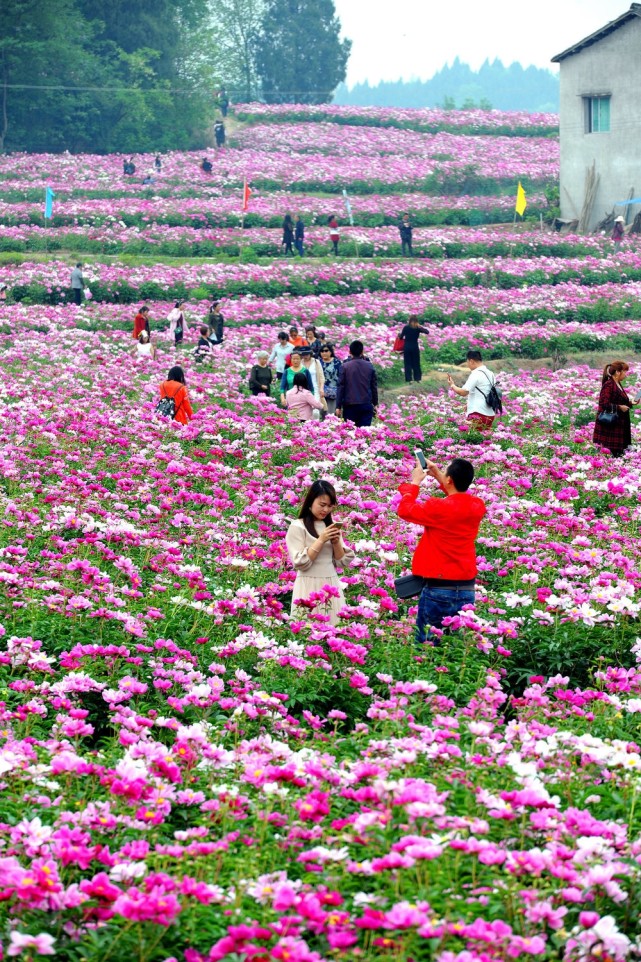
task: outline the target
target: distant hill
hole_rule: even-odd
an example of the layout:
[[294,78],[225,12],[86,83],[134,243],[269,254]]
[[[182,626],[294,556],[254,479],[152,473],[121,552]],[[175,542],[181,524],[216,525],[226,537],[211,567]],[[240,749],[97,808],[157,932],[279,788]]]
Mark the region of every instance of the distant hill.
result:
[[548,70],[532,66],[525,68],[520,63],[512,63],[508,68],[499,60],[487,61],[476,72],[456,58],[451,65],[446,65],[429,80],[385,81],[373,86],[362,82],[349,89],[343,83],[337,88],[333,103],[354,106],[419,107],[446,106],[453,108],[481,106],[504,110],[523,110],[535,112],[559,112],[559,77]]

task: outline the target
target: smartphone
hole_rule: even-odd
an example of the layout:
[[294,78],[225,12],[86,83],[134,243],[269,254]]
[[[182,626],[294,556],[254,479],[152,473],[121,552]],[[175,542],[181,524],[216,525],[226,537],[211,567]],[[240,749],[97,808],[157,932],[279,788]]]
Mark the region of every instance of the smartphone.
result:
[[333,524],[334,527],[340,530],[342,529],[344,525],[344,521],[334,521]]
[[424,455],[421,449],[414,449],[414,454],[423,470],[427,470],[427,463]]

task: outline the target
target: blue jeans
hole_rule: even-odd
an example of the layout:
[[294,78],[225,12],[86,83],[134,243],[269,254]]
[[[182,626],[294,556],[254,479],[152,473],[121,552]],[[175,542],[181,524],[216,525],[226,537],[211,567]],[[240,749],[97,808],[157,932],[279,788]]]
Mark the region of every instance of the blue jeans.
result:
[[300,257],[304,256],[304,242],[302,238],[297,238],[295,241],[295,247]]
[[416,627],[416,642],[423,645],[430,636],[430,628],[442,629],[444,617],[456,616],[464,606],[475,602],[475,593],[473,589],[430,588],[426,586],[422,590],[419,600]]

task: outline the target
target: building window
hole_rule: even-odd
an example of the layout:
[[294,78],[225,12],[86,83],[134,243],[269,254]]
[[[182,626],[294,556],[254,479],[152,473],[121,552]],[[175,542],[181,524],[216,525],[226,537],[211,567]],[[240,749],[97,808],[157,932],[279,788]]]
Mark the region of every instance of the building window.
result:
[[606,96],[584,97],[585,121],[585,133],[610,132],[610,95]]

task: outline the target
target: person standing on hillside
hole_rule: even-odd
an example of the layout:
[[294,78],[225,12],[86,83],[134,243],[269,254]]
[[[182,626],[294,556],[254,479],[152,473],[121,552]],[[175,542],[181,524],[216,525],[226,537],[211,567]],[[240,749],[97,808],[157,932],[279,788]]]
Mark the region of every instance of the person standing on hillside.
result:
[[412,240],[412,225],[410,219],[409,214],[405,212],[399,225],[399,230],[402,247],[402,255],[413,257]]
[[295,238],[294,245],[299,256],[304,256],[304,242],[305,226],[299,213],[295,222]]
[[417,382],[421,381],[422,373],[420,359],[419,338],[421,333],[428,334],[429,332],[426,328],[419,326],[419,321],[417,315],[411,315],[408,320],[408,324],[403,327],[400,336],[404,341],[403,353],[405,381],[410,384],[414,380]]
[[[410,482],[401,484],[399,490],[402,497],[397,507],[397,517],[410,523],[423,526],[424,530],[412,560],[412,573],[426,580],[419,599],[416,628],[416,642],[423,645],[428,639],[428,628],[442,629],[444,617],[453,617],[466,605],[473,605],[475,601],[475,581],[477,572],[475,546],[481,521],[487,511],[482,498],[469,494],[468,490],[474,478],[474,466],[466,459],[456,458],[443,473],[432,461],[427,461],[427,470],[423,470],[417,462],[412,472]],[[433,497],[419,504],[417,500],[422,482],[429,475],[435,478],[446,498]]]
[[282,228],[283,232],[282,241],[282,245],[284,248],[285,255],[290,254],[293,256],[294,224],[291,216],[288,212],[284,218]]
[[207,321],[209,332],[209,337],[216,339],[215,343],[220,344],[224,338],[224,317],[220,310],[220,302],[215,300],[212,304],[207,317]]
[[216,146],[220,148],[224,146],[226,137],[225,128],[223,121],[217,121],[214,125],[214,131]]
[[85,283],[82,272],[83,262],[78,262],[71,272],[71,277],[70,281],[73,301],[77,305],[81,305]]
[[471,372],[464,385],[460,388],[455,385],[452,376],[448,374],[448,385],[457,395],[467,398],[467,420],[480,431],[491,430],[495,417],[496,412],[489,404],[487,399],[491,387],[495,385],[495,375],[483,364],[481,352],[471,349],[467,353],[467,365]]
[[378,396],[376,372],[371,362],[363,356],[364,347],[362,341],[356,340],[349,345],[350,358],[343,363],[340,373],[336,399],[336,415],[352,422],[358,427],[370,426],[378,404]]
[[140,307],[140,308],[134,319],[133,337],[136,341],[144,330],[150,336],[149,314],[149,310],[148,306],[144,305]]
[[338,222],[334,214],[328,218],[328,224],[330,231],[330,239],[334,254],[338,256],[338,248],[340,237]]

